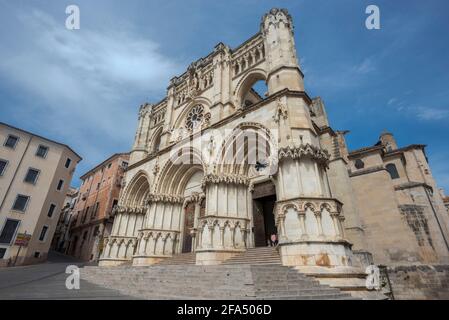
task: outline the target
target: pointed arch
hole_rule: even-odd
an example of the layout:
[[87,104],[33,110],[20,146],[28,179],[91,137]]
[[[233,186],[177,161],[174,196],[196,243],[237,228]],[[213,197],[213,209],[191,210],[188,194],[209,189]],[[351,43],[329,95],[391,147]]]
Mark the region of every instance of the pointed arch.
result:
[[156,184],[154,192],[156,193],[182,196],[187,184],[192,176],[199,171],[205,172],[202,156],[200,151],[191,147],[189,148],[182,148],[172,156],[170,158],[164,166],[158,176],[158,180]]
[[277,171],[277,141],[268,128],[258,123],[252,123],[246,122],[237,126],[228,137],[226,137],[220,149],[216,162],[216,169],[217,173],[245,175],[248,175],[250,167],[258,163],[262,164],[262,161],[266,161],[273,170]]
[[123,194],[121,204],[127,206],[145,206],[145,200],[150,191],[150,180],[146,172],[140,169],[134,176],[129,183],[125,190]]
[[235,104],[238,108],[243,106],[245,97],[251,89],[255,83],[261,80],[267,82],[267,74],[265,70],[260,68],[253,68],[255,69],[250,69],[247,73],[243,75],[237,84],[235,90],[234,89]]
[[161,139],[163,127],[161,126],[155,130],[150,139],[148,147],[149,147],[149,151],[150,153],[154,153],[159,151],[161,146]]
[[191,101],[186,105],[184,109],[179,115],[173,123],[173,125],[172,129],[179,129],[184,127],[183,123],[185,120],[188,114],[192,109],[194,107],[197,105],[202,105],[204,109],[204,114],[210,113],[210,108],[211,104],[212,104],[210,100],[204,97],[200,96],[201,97],[197,97]]

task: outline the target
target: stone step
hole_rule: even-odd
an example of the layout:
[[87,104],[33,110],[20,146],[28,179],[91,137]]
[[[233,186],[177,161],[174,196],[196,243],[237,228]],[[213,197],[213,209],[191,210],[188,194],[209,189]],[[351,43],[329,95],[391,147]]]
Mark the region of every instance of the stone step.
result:
[[281,265],[281,261],[280,256],[276,248],[272,247],[262,247],[258,248],[251,248],[244,252],[233,257],[232,257],[224,262],[223,265],[244,264],[250,264],[254,265],[269,264]]
[[81,276],[84,280],[95,283],[101,286],[119,291],[128,295],[145,299],[280,299],[347,299],[352,298],[349,294],[343,293],[338,289],[332,288],[302,274],[292,268],[270,264],[251,264],[254,259],[244,264],[211,266],[198,266],[189,264],[181,265],[157,265],[145,267],[125,267],[115,268],[93,267],[81,269]]

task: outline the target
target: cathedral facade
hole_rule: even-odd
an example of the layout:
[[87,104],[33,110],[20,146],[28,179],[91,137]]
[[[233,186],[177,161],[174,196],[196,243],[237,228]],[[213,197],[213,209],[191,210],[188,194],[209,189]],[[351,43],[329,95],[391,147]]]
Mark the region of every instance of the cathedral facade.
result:
[[[117,206],[111,235],[105,241],[99,265],[110,266],[124,264],[151,265],[181,253],[193,252],[198,265],[218,264],[250,248],[268,245],[273,236],[277,239],[282,264],[302,268],[359,268],[369,264],[448,263],[449,218],[428,165],[423,145],[413,145],[399,149],[392,134],[383,132],[377,145],[349,152],[345,143],[345,131],[336,131],[330,126],[322,99],[309,97],[304,88],[303,76],[296,52],[292,18],[285,9],[273,9],[262,18],[259,32],[234,49],[220,42],[210,54],[191,64],[183,74],[170,80],[166,98],[155,104],[145,104],[140,107],[138,126],[123,189]],[[266,84],[266,93],[259,93],[253,87],[258,81]]]

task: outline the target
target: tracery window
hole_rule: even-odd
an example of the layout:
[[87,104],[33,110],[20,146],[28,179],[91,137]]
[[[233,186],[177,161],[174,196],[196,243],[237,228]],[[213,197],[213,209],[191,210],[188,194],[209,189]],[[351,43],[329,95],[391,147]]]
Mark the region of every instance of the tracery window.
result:
[[186,120],[186,128],[190,130],[196,129],[202,122],[204,118],[204,109],[202,105],[197,105],[192,108],[192,109],[188,114]]

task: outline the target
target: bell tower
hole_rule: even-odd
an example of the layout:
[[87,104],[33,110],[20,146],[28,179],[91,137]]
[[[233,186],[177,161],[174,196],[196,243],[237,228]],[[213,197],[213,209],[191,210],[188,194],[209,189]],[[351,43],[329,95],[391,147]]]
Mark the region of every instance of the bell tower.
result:
[[297,91],[304,91],[303,76],[298,63],[294,39],[292,18],[286,9],[278,9],[276,8],[271,10],[263,16],[261,24],[261,30],[264,40],[265,50],[267,54],[268,70],[268,75],[267,79],[269,95],[271,95],[286,88]]

